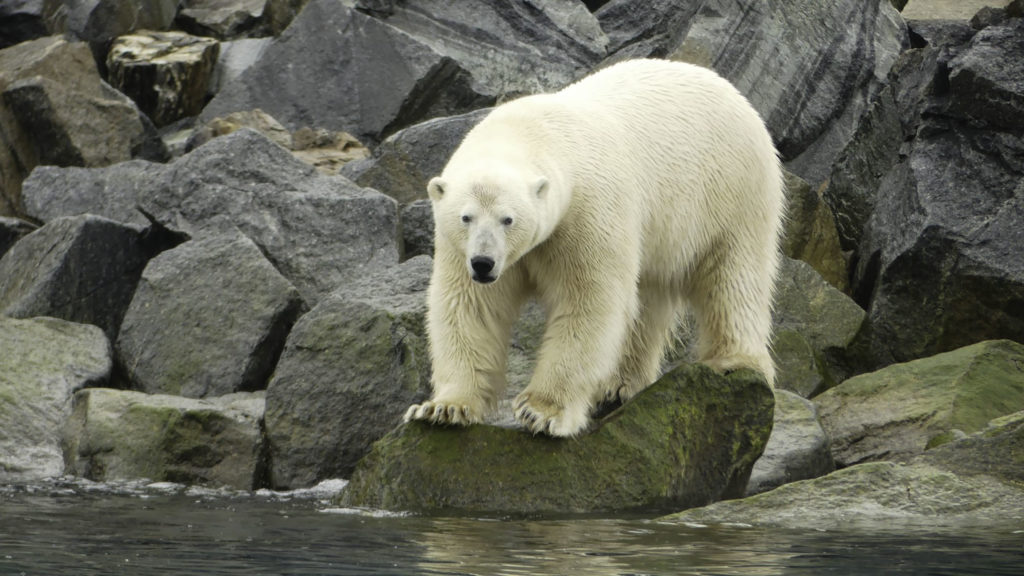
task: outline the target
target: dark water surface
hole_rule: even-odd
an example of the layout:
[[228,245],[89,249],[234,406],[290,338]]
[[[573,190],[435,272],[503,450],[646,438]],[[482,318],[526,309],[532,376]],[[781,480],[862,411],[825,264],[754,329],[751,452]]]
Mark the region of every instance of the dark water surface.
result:
[[422,517],[359,513],[332,508],[327,498],[331,486],[319,492],[238,494],[188,490],[172,485],[112,487],[65,481],[44,486],[0,487],[0,575],[183,574],[211,575],[542,574],[591,575],[693,574],[708,575],[831,574],[1024,575],[1024,530],[1014,526],[963,529],[916,528],[902,531],[892,526],[844,531],[801,531],[733,526],[705,527],[670,525],[642,519],[517,520]]

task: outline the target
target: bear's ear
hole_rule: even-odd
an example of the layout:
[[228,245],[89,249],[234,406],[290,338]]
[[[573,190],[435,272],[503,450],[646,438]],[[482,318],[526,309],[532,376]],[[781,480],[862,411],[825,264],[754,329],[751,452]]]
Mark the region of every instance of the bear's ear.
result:
[[446,183],[439,177],[434,177],[429,182],[427,188],[428,195],[431,200],[435,202],[439,201],[444,196]]
[[537,198],[544,198],[547,192],[549,185],[548,180],[544,177],[539,177],[534,183],[532,187],[534,194]]

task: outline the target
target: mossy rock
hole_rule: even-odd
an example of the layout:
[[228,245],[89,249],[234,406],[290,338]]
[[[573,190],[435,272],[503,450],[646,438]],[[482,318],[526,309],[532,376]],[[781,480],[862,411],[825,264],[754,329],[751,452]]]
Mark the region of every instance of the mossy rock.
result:
[[521,429],[479,425],[466,428],[432,426],[417,422],[401,425],[374,445],[372,452],[359,463],[346,490],[339,496],[339,505],[432,513],[539,514],[676,510],[743,495],[753,464],[761,454],[772,429],[774,402],[772,391],[760,376],[746,369],[723,377],[700,365],[683,365],[667,374],[633,400],[596,423],[591,431],[576,439],[558,439],[532,435]]

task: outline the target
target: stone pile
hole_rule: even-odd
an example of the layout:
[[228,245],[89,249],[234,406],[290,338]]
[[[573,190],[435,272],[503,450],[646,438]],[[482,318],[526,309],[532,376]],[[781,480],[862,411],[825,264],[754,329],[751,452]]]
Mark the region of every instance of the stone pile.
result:
[[[681,509],[747,493],[759,496],[694,512],[679,521],[787,522],[831,507],[851,513],[873,509],[928,522],[1020,507],[1023,464],[1012,458],[991,466],[995,449],[1019,452],[1019,413],[1024,407],[1024,336],[1024,0],[995,2],[978,12],[945,15],[890,0],[657,1],[638,8],[631,0],[454,3],[375,0],[21,0],[0,5],[0,482],[27,482],[68,473],[102,481],[139,478],[240,488],[300,488],[333,477],[353,478],[345,504],[434,511],[454,508],[499,513]],[[690,340],[685,323],[661,381],[575,442],[533,438],[500,419],[468,431],[398,425],[406,407],[430,393],[424,297],[431,266],[434,224],[424,186],[489,107],[523,94],[557,89],[606,64],[633,57],[672,58],[713,67],[746,94],[770,127],[786,167],[790,207],[774,321],[778,384],[774,400],[754,377],[717,377],[687,363]],[[504,410],[526,383],[543,333],[544,310],[530,304],[514,332]],[[937,502],[963,488],[948,507]],[[487,488],[499,476],[508,490]]]

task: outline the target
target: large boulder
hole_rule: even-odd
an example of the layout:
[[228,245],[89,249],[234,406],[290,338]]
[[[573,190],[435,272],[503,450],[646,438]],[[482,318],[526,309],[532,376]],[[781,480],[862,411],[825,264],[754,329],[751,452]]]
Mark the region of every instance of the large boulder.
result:
[[142,32],[119,37],[114,42],[107,57],[108,80],[119,91],[131,97],[156,126],[164,126],[182,118],[198,115],[204,106],[218,56],[219,46],[215,40],[192,36],[179,32]]
[[134,222],[152,219],[168,229],[194,238],[226,228],[236,228],[251,239],[285,278],[293,283],[310,306],[343,284],[399,262],[397,203],[381,193],[360,188],[344,178],[323,175],[262,135],[244,129],[213,140],[168,165],[134,162],[97,170],[39,169],[26,182],[25,203],[31,215],[45,221],[61,215],[91,212]]
[[196,35],[211,36],[222,39],[234,38],[244,35],[279,35],[291,22],[308,0],[183,0],[175,22],[179,27]]
[[44,0],[8,0],[0,4],[0,49],[48,35],[47,17],[44,8]]
[[979,431],[990,419],[1024,409],[1024,345],[1005,340],[984,342],[929,358],[889,366],[879,371],[854,377],[815,398],[823,426],[831,438],[833,455],[840,467],[873,460],[903,460],[964,434]]
[[66,473],[97,481],[142,479],[248,490],[262,487],[265,476],[265,459],[261,429],[264,400],[261,393],[241,393],[202,400],[92,387],[75,395],[70,417],[60,430]]
[[112,367],[112,356],[109,341],[99,328],[51,318],[21,320],[0,317],[0,442],[0,484],[58,476],[64,472],[61,444],[60,429],[70,412],[70,402],[74,392],[88,386],[102,385],[109,379]]
[[774,422],[771,434],[762,455],[754,465],[746,490],[746,495],[754,495],[796,481],[823,476],[836,469],[830,448],[830,440],[818,420],[816,408],[812,402],[786,390],[776,390]]
[[302,307],[302,300],[293,285],[280,275],[252,241],[238,232],[213,235],[187,242],[154,258],[146,267],[127,312],[116,345],[119,363],[134,389],[150,393],[170,394],[196,398],[264,389],[290,329]]
[[374,143],[400,128],[428,118],[462,112],[493,102],[470,89],[471,75],[456,62],[391,26],[346,6],[341,0],[312,0],[283,34],[268,47],[259,60],[234,81],[224,87],[203,111],[202,118],[209,119],[242,110],[261,108],[292,130],[307,126],[350,132],[362,141]]
[[596,18],[578,0],[545,0],[524,4],[502,0],[480,0],[469,4],[439,0],[420,0],[416,2],[363,2],[356,3],[388,24],[405,32],[455,62],[471,74],[473,91],[492,100],[504,100],[511,96],[550,91],[561,88],[596,66],[606,55],[607,39]]
[[19,240],[33,231],[38,227],[24,220],[0,216],[0,258]]
[[347,477],[372,444],[399,423],[409,405],[424,400],[429,392],[430,361],[424,325],[425,291],[430,271],[430,259],[422,256],[350,284],[326,298],[294,326],[267,392],[266,430],[270,446],[272,485],[276,488],[307,487],[327,478]]
[[15,215],[23,213],[20,195],[22,181],[35,166],[42,164],[69,166],[103,166],[128,160],[134,156],[163,159],[166,153],[154,129],[140,113],[132,101],[112,88],[101,80],[91,53],[85,44],[68,42],[58,37],[47,37],[20,44],[0,51],[0,142],[0,215]]
[[1018,523],[1024,500],[1024,412],[994,421],[989,428],[972,436],[925,453],[908,463],[877,462],[860,464],[817,479],[793,483],[746,499],[720,503],[658,519],[663,522],[698,523],[739,523],[761,527],[776,526],[797,529],[845,530],[854,527],[869,529],[918,526],[933,529],[937,526],[970,527],[990,527],[996,522]]
[[0,258],[0,314],[21,318],[48,316],[100,326],[111,339],[116,338],[122,321],[139,279],[152,251],[140,230],[122,223],[91,215],[55,219],[24,238]]
[[[603,26],[628,55],[653,55],[693,62],[712,68],[733,82],[763,116],[789,169],[816,187],[827,178],[832,164],[850,138],[871,99],[881,89],[891,66],[907,42],[906,26],[889,0],[844,0],[830,3],[813,0],[786,0],[768,3],[757,0],[655,1],[649,23],[633,24],[647,13],[638,10],[627,0],[616,0],[603,7],[598,15]],[[636,37],[639,44],[632,48],[624,39]]]
[[376,444],[370,454],[360,463],[340,498],[342,505],[409,511],[460,513],[519,514],[679,509],[743,495],[754,461],[760,456],[771,430],[774,399],[768,385],[752,371],[738,371],[723,378],[704,366],[686,365],[671,372],[579,438],[568,440],[532,435],[520,429],[480,425],[465,428],[432,426],[419,422],[402,425]]
[[44,0],[54,33],[62,33],[87,42],[91,44],[96,54],[102,59],[113,38],[138,30],[166,30],[171,26],[178,9],[178,0]]

